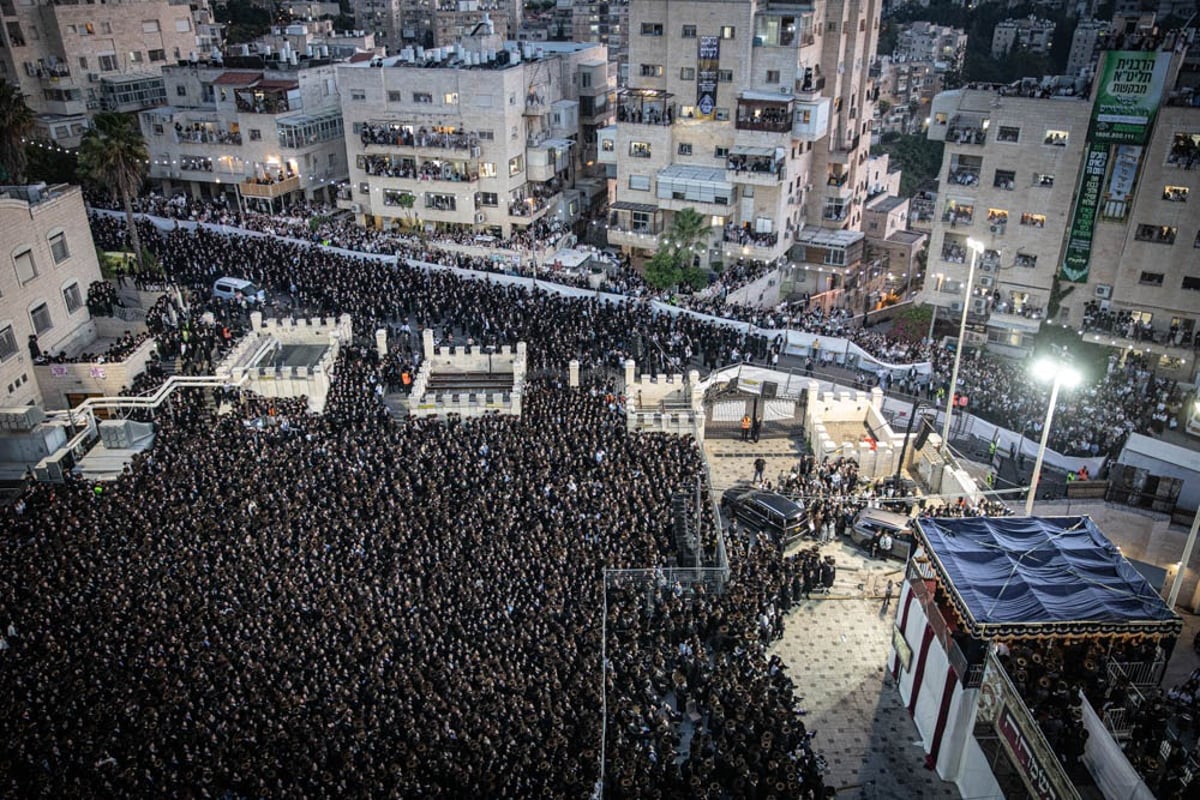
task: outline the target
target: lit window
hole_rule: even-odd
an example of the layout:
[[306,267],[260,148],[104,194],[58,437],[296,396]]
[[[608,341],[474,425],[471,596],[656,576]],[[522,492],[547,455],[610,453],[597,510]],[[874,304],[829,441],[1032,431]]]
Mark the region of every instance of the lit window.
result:
[[1044,145],[1063,146],[1067,146],[1069,136],[1068,131],[1048,129],[1044,135]]
[[644,158],[650,158],[652,153],[651,148],[651,144],[647,142],[634,141],[630,143],[629,154],[631,157]]
[[1166,185],[1163,191],[1163,199],[1172,202],[1186,202],[1189,191],[1188,187]]

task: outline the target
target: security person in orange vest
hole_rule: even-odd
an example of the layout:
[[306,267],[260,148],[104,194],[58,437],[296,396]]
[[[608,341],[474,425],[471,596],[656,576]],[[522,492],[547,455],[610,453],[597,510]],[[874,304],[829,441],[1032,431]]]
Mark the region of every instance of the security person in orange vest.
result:
[[741,423],[741,437],[743,441],[748,441],[752,424],[751,418],[748,414],[743,416]]

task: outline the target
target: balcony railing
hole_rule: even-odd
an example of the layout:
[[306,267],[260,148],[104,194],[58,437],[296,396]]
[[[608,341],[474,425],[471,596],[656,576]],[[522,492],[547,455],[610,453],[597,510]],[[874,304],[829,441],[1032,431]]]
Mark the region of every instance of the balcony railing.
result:
[[789,110],[781,109],[764,109],[764,113],[756,115],[739,113],[735,123],[736,129],[781,133],[791,132],[794,118]]
[[822,212],[822,220],[841,222],[847,219],[849,210],[848,207],[825,207]]
[[785,173],[783,161],[776,161],[771,157],[756,157],[740,155],[734,155],[727,158],[726,169],[737,173],[751,173],[755,175],[782,177]]
[[280,180],[272,180],[256,178],[244,181],[240,185],[240,191],[244,197],[275,198],[300,189],[300,179],[297,174]]
[[728,226],[724,229],[723,242],[760,247],[774,247],[779,241],[779,232],[757,232],[742,227]]
[[364,124],[359,137],[363,146],[376,145],[461,150],[467,150],[478,147],[479,142],[475,134],[431,131],[421,128],[414,131],[408,128],[393,128],[388,126]]
[[980,127],[976,127],[967,125],[950,125],[947,130],[946,141],[950,143],[966,144],[971,145],[982,145],[986,144],[987,136],[987,132]]
[[830,175],[827,179],[827,185],[831,187],[842,187],[846,185],[849,177],[848,173],[844,174],[838,175]]
[[535,196],[527,198],[515,200],[509,204],[509,215],[516,217],[524,217],[533,216],[547,208],[549,204],[549,197]]
[[951,169],[948,176],[948,182],[956,185],[973,186],[979,184],[979,173],[977,170],[965,169]]
[[243,142],[242,135],[238,132],[202,130],[177,130],[175,134],[176,142],[181,143],[235,145],[240,146]]

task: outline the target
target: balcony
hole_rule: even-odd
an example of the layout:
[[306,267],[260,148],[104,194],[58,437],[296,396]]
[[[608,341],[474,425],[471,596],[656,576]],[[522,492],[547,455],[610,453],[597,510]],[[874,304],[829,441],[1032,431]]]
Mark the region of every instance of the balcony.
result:
[[397,147],[422,149],[471,151],[472,157],[479,157],[479,142],[475,134],[414,127],[413,125],[390,125],[365,123],[359,137],[364,148],[375,145],[386,147]]
[[787,171],[783,161],[776,159],[776,148],[734,147],[727,160],[726,169],[726,179],[735,183],[773,186],[786,179]]
[[971,225],[973,221],[974,206],[954,201],[949,201],[943,213],[942,221],[948,223],[953,227],[960,225]]
[[809,101],[818,99],[825,87],[825,76],[816,74],[812,68],[805,70],[804,78],[797,78],[795,82],[794,92],[798,99]]
[[831,222],[843,222],[848,218],[849,212],[849,206],[834,206],[826,205],[822,211],[822,219]]
[[675,115],[675,104],[671,102],[672,94],[661,90],[651,89],[626,89],[618,92],[617,121],[625,123],[668,126],[673,123]]
[[545,195],[538,195],[522,198],[515,198],[509,204],[508,210],[509,216],[523,224],[530,224],[546,215],[547,211],[555,205],[561,196],[561,192]]
[[60,62],[54,64],[37,66],[32,69],[33,73],[43,85],[55,85],[62,79],[70,77],[70,71],[69,66],[65,63]]
[[203,127],[195,127],[186,129],[181,126],[175,129],[175,142],[182,144],[207,144],[240,146],[244,143],[241,133]]
[[743,92],[739,98],[736,113],[735,126],[738,130],[761,131],[771,133],[790,133],[793,125],[793,108],[790,98],[783,100],[777,95],[749,92]]
[[297,174],[280,180],[254,179],[243,181],[240,185],[241,194],[246,197],[264,198],[271,199],[282,196],[300,189],[300,178]]
[[976,120],[957,116],[949,122],[945,138],[946,144],[985,145],[987,140],[987,120]]
[[724,229],[722,237],[722,252],[727,259],[748,258],[769,261],[784,255],[791,243],[777,231],[767,232],[755,231],[745,225],[739,226],[730,222]]

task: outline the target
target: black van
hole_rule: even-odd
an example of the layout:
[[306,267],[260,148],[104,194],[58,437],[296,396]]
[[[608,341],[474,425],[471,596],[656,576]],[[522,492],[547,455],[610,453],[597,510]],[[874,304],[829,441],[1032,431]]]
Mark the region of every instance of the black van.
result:
[[794,541],[810,531],[805,508],[789,498],[774,492],[756,489],[748,486],[736,486],[726,490],[722,497],[722,510],[725,515],[731,514],[753,529],[772,533],[785,545]]

